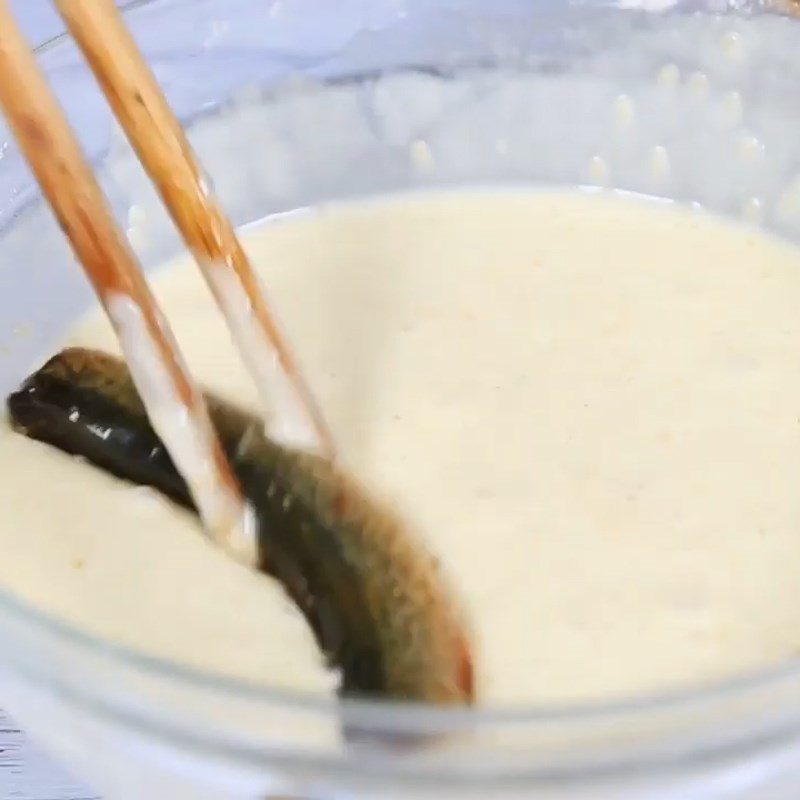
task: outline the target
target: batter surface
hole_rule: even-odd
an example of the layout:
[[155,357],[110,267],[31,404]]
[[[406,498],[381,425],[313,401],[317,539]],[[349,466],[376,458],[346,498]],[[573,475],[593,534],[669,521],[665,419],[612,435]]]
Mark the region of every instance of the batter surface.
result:
[[[607,195],[497,191],[411,195],[300,212],[252,228],[244,237],[349,465],[375,491],[393,500],[424,536],[462,597],[474,635],[480,701],[493,704],[549,703],[614,697],[713,681],[793,657],[800,644],[800,251],[761,234],[669,205]],[[184,663],[265,684],[332,694],[336,677],[326,671],[305,621],[272,581],[235,565],[204,540],[194,519],[145,489],[132,488],[61,454],[3,429],[0,441],[3,573],[5,588],[95,634]],[[257,408],[256,396],[195,265],[183,256],[153,282],[197,379],[232,399]],[[65,341],[117,350],[106,320],[94,313]]]

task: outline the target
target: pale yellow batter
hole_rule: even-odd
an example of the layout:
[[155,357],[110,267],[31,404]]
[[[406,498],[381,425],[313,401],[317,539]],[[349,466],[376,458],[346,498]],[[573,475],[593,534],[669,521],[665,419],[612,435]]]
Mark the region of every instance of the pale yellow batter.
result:
[[[607,698],[706,682],[780,662],[800,651],[800,251],[755,232],[665,205],[600,195],[480,191],[404,197],[300,213],[254,229],[244,236],[348,463],[376,491],[393,499],[428,541],[463,600],[473,631],[481,702],[511,704]],[[304,621],[271,581],[237,566],[205,542],[194,519],[143,489],[133,489],[39,444],[5,432],[0,439],[3,575],[6,588],[92,632],[179,661],[262,683],[332,693],[335,677],[326,672]],[[154,284],[197,378],[241,403],[256,404],[256,396],[195,266],[184,257]],[[107,323],[96,314],[77,329],[69,342],[114,347]]]

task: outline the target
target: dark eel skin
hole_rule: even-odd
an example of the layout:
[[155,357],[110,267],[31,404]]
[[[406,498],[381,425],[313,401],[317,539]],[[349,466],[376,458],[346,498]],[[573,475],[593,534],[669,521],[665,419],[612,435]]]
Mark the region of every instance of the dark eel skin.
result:
[[[460,617],[431,558],[394,515],[369,498],[361,487],[323,458],[279,446],[265,435],[262,421],[212,396],[207,397],[210,415],[244,493],[254,509],[258,521],[259,568],[278,579],[309,621],[322,651],[342,673],[341,693],[345,696],[371,697],[449,705],[468,704],[473,700],[473,676],[468,642]],[[151,425],[124,361],[100,352],[75,348],[62,351],[26,380],[7,400],[11,424],[23,434],[85,459],[120,478],[157,489],[180,505],[195,509],[189,491]]]

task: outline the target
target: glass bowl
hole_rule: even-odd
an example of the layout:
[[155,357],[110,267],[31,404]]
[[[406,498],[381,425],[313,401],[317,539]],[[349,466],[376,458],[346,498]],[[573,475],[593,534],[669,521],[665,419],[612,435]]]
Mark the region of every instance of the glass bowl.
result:
[[[226,206],[238,224],[322,201],[441,186],[506,184],[607,188],[681,200],[800,240],[800,24],[759,4],[715,2],[595,2],[591,0],[341,0],[154,0],[127,4],[128,20],[184,122]],[[365,702],[335,703],[209,675],[92,637],[0,590],[0,698],[32,733],[90,783],[112,798],[486,798],[792,798],[800,797],[800,663],[670,695],[563,708],[441,710]],[[5,127],[0,133],[0,387],[10,391],[36,360],[49,351],[93,298]],[[57,38],[39,54],[144,264],[153,268],[181,246],[69,39]],[[326,734],[343,723],[365,733],[356,743]],[[397,747],[399,734],[417,735],[424,745]]]

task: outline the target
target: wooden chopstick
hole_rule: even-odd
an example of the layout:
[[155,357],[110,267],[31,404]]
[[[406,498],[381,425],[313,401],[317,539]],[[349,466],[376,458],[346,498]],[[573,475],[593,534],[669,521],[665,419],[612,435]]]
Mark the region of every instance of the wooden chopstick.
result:
[[[117,224],[77,140],[6,1],[0,0],[0,100],[13,132],[74,251],[116,329],[125,356],[153,424],[187,482],[206,525],[214,540],[238,557],[252,564],[255,560],[254,543],[246,521],[248,511],[224,453],[211,424],[203,398],[186,369],[174,339],[150,291],[133,252]],[[176,430],[169,412],[169,404],[183,419],[183,430]],[[185,438],[177,442],[176,434]]]
[[269,425],[272,436],[288,444],[310,447],[330,456],[334,453],[331,435],[268,306],[263,290],[231,223],[212,192],[190,143],[138,48],[113,0],[54,0],[64,20],[85,55],[131,143],[158,190],[173,219],[200,266],[267,408],[273,411]]

